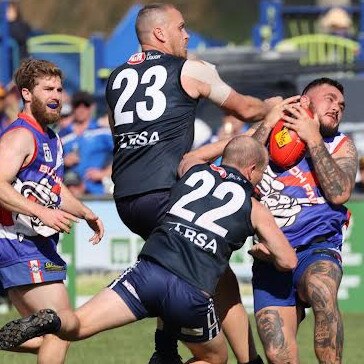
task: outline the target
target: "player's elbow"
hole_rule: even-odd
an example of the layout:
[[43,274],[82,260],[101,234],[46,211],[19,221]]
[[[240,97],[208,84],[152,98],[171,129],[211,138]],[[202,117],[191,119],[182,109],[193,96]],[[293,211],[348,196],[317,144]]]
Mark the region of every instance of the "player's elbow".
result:
[[240,118],[247,122],[252,121],[259,121],[263,119],[265,114],[263,111],[263,108],[259,107],[255,104],[253,104],[248,102],[243,105],[239,111],[239,114]]
[[327,200],[331,203],[335,205],[340,205],[344,204],[349,201],[349,200],[351,196],[351,190],[344,190],[340,195],[334,194],[336,195],[326,196],[325,196]]
[[298,262],[296,254],[294,250],[292,248],[292,250],[289,254],[285,255],[284,259],[282,259],[276,262],[276,266],[278,270],[283,271],[290,271],[296,268]]

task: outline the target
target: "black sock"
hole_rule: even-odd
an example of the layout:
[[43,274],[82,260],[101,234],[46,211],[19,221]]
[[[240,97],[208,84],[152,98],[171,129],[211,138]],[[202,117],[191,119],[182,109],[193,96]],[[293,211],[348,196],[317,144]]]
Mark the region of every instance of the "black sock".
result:
[[240,363],[243,364],[264,364],[264,363],[261,357],[258,354],[257,358],[246,363]]
[[173,336],[166,332],[162,330],[156,329],[155,334],[155,351],[162,356],[173,357],[178,356],[177,343],[177,339]]

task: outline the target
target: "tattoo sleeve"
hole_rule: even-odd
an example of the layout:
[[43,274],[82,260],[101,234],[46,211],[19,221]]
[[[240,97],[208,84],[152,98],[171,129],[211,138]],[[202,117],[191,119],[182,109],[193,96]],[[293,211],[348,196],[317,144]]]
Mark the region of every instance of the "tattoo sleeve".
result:
[[271,128],[264,124],[264,122],[262,122],[255,125],[251,128],[255,129],[254,133],[252,135],[253,139],[254,138],[260,142],[264,145],[265,145],[268,139],[269,135],[271,131]]
[[357,152],[353,142],[349,139],[346,146],[346,156],[335,159],[332,157],[326,148],[323,141],[310,147],[310,152],[316,174],[326,198],[328,200],[333,203],[345,203],[339,200],[345,196],[349,196],[354,185],[357,168]]

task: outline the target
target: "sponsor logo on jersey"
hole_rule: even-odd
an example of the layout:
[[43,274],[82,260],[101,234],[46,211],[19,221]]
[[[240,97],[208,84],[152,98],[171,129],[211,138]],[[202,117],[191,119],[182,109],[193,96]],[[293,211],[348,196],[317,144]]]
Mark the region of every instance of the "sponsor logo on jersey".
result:
[[52,168],[49,166],[42,164],[39,168],[39,172],[43,173],[51,177],[57,184],[61,183],[62,179],[58,176],[57,175],[57,170],[54,168]]
[[211,164],[210,167],[213,171],[218,172],[220,174],[221,178],[226,178],[227,174],[227,173],[224,168],[217,166],[213,164]]
[[52,156],[51,151],[48,144],[47,143],[43,143],[43,147],[44,157],[46,162],[52,162],[53,160]]
[[146,59],[146,55],[145,52],[141,52],[132,55],[127,62],[130,65],[136,65],[141,63]]
[[66,270],[66,266],[57,265],[54,263],[49,261],[45,263],[44,262],[44,267],[46,271],[55,272],[61,271],[65,271]]
[[234,180],[235,181],[242,181],[242,178],[235,174],[230,172],[228,176],[225,178],[229,180],[230,179]]
[[148,53],[146,59],[147,60],[157,60],[161,58],[161,55],[159,54],[154,54]]
[[214,239],[210,240],[208,236],[204,233],[198,232],[198,230],[193,227],[179,223],[171,222],[167,222],[175,227],[170,228],[177,232],[181,236],[185,238],[200,248],[210,253],[216,254],[217,248],[217,241]]
[[146,146],[154,145],[160,140],[158,132],[147,133],[147,131],[143,131],[139,133],[131,132],[117,135],[119,149],[135,149]]

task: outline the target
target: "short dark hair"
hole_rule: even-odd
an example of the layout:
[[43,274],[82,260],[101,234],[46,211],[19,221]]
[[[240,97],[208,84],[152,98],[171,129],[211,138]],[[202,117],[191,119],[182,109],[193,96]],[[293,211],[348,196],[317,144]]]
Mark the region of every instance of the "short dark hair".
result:
[[140,44],[143,44],[143,23],[149,23],[151,17],[153,13],[164,11],[171,8],[175,8],[175,6],[171,4],[165,3],[152,3],[146,5],[142,8],[139,11],[136,19],[135,26],[136,33],[138,40]]
[[94,97],[93,95],[86,91],[78,91],[72,96],[71,103],[73,108],[76,108],[81,105],[86,105],[84,106],[89,107],[95,102]]
[[325,77],[321,77],[323,78],[319,78],[315,79],[312,81],[307,85],[306,86],[302,92],[301,95],[305,95],[311,89],[318,86],[326,84],[330,85],[336,88],[344,95],[344,89],[343,85],[339,82],[333,79]]

